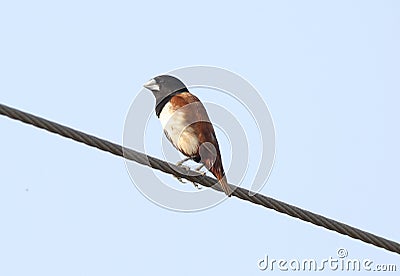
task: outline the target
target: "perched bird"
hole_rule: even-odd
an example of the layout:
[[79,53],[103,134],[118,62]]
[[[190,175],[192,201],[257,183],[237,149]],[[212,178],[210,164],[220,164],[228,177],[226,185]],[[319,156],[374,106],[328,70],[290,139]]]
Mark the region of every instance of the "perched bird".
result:
[[223,167],[219,146],[213,126],[211,123],[205,108],[199,99],[194,95],[190,93],[184,83],[175,77],[168,75],[160,75],[148,81],[144,86],[152,92],[156,100],[155,109],[156,114],[161,122],[165,135],[175,148],[188,157],[180,162],[178,162],[180,165],[190,159],[205,166],[219,181],[225,194],[230,196],[232,192],[228,184]]

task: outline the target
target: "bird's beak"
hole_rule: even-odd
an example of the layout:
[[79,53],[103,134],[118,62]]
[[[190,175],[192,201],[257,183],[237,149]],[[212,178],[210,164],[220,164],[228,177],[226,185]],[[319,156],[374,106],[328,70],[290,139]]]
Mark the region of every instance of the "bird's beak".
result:
[[143,85],[146,88],[152,91],[159,91],[159,86],[156,81],[155,79],[152,79],[150,80]]

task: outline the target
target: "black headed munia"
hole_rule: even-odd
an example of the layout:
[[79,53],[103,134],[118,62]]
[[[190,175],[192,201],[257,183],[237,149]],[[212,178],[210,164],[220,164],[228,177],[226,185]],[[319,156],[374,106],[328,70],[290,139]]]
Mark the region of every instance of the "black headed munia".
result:
[[166,136],[173,145],[176,148],[187,157],[183,162],[190,159],[205,166],[219,181],[225,194],[230,196],[232,192],[228,184],[223,167],[219,146],[213,126],[211,123],[205,108],[199,99],[194,95],[190,93],[184,83],[175,77],[168,75],[160,75],[145,83],[144,87],[151,90],[156,100],[155,110],[157,116],[160,120]]

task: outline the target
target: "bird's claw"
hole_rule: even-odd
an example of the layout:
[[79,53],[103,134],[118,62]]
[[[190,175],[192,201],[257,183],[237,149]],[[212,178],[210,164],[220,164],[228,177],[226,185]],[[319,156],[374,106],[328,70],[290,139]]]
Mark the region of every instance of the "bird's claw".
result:
[[205,176],[206,174],[206,172],[204,171],[197,171],[200,175]]
[[191,159],[188,157],[186,158],[185,158],[182,160],[177,162],[176,165],[177,166],[183,166],[183,164],[189,160]]
[[197,184],[198,183],[192,182],[194,186],[197,190],[201,190],[203,188]]
[[175,176],[174,176],[179,182],[185,184],[186,182],[183,178]]
[[191,168],[189,166],[183,165],[181,165],[179,166],[187,171],[190,171]]
[[[176,166],[178,166],[186,170],[186,171],[190,171],[192,169],[188,166],[182,164],[190,159],[191,158],[186,158],[176,163]],[[201,171],[200,171],[203,166],[204,166],[203,164],[194,169],[196,170],[195,171],[204,176],[206,173],[207,172]],[[174,176],[179,182],[186,184],[187,182],[182,177]],[[203,188],[197,184],[198,183],[193,182],[192,183],[196,189],[200,190]]]
[[195,168],[195,171],[202,175],[202,176],[206,175],[206,172],[205,171],[201,171],[201,170],[204,166],[204,164],[201,164],[201,165]]

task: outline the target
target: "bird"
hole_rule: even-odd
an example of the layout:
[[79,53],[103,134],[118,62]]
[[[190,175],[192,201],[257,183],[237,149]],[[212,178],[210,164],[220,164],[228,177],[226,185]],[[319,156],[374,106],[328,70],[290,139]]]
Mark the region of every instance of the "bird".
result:
[[181,165],[189,159],[201,164],[198,170],[204,166],[218,179],[222,189],[227,196],[231,196],[232,191],[227,181],[224,170],[218,141],[212,124],[205,108],[201,101],[194,94],[190,93],[185,84],[179,79],[171,75],[160,75],[151,79],[142,86],[151,91],[156,100],[155,107],[155,114],[159,119],[163,128],[165,135],[175,148],[187,157],[176,164]]

